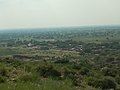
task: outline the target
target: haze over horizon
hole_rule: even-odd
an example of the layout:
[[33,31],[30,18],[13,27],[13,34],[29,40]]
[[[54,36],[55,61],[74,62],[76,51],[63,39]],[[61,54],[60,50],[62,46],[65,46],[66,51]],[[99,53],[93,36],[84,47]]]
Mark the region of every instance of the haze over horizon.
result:
[[0,0],[0,28],[32,28],[49,27],[53,27],[70,26],[89,25],[119,25],[120,23],[120,4],[119,6],[120,1],[118,0],[77,0],[36,0]]

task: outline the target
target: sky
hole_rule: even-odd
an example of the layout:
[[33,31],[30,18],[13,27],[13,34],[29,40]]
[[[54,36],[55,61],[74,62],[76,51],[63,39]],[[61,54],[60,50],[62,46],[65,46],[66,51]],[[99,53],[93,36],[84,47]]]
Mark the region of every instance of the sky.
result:
[[120,24],[120,0],[0,0],[0,28],[30,28],[49,27],[54,27],[59,26],[57,27],[64,26],[70,26],[89,25],[107,25]]

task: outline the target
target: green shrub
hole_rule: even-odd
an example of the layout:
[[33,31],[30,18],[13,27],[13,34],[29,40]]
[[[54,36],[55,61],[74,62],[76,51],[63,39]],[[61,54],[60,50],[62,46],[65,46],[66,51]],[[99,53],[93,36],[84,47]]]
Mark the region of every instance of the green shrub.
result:
[[82,86],[83,76],[81,74],[77,73],[74,75],[73,81],[72,79],[73,85],[78,86]]
[[120,84],[120,76],[116,76],[115,79],[118,84]]
[[0,76],[7,76],[8,72],[8,70],[4,65],[0,65]]
[[61,76],[61,73],[58,71],[54,69],[52,65],[45,65],[41,66],[37,68],[37,72],[39,72],[41,76],[46,77],[50,77],[50,76],[54,77],[58,77]]
[[87,67],[83,67],[80,71],[81,74],[84,75],[88,75],[90,71],[89,70]]
[[73,69],[80,70],[81,69],[81,65],[79,64],[74,64],[73,67]]
[[59,63],[64,64],[69,63],[69,60],[65,59],[60,59],[62,60],[56,60],[55,63]]
[[88,77],[87,80],[88,85],[91,86],[95,87],[96,88],[100,88],[102,83],[101,82],[103,81],[94,77]]
[[103,74],[106,76],[110,76],[115,77],[117,74],[117,70],[112,68],[111,68],[106,67],[102,69]]
[[73,70],[67,67],[63,67],[61,71],[61,74],[62,78],[66,79],[65,78],[73,79],[76,72]]
[[5,82],[5,78],[1,76],[0,77],[0,83],[4,83]]
[[19,80],[25,82],[33,82],[37,81],[37,76],[34,75],[30,73],[25,73],[24,75],[20,76]]
[[115,80],[111,77],[105,77],[102,81],[102,83],[101,88],[104,89],[114,89],[115,90],[117,85],[116,84]]
[[96,88],[106,89],[104,90],[109,89],[116,89],[117,84],[116,84],[115,80],[111,77],[105,77],[101,79],[98,79],[93,77],[89,77],[88,80],[88,85],[90,86],[92,86]]

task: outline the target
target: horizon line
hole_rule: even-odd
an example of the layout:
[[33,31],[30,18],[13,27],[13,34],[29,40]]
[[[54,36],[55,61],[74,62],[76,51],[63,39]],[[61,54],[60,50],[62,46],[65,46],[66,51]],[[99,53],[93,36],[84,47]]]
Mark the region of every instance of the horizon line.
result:
[[73,25],[69,26],[62,26],[64,25],[60,26],[53,26],[39,27],[23,27],[9,28],[4,27],[6,28],[0,28],[0,30],[13,30],[26,29],[26,30],[29,29],[50,29],[54,28],[52,29],[57,28],[70,28],[83,27],[103,27],[108,26],[106,27],[113,26],[120,26],[120,24],[104,24],[106,25],[102,24],[104,25],[99,24],[95,25],[75,25],[71,26]]

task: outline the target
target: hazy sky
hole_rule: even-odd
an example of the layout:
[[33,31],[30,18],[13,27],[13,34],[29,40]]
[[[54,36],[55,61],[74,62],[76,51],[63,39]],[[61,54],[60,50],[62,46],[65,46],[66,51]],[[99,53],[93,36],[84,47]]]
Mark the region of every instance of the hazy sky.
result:
[[24,28],[30,27],[34,28],[35,27],[39,27],[58,26],[73,26],[82,25],[101,24],[120,24],[120,0],[0,0],[0,28],[21,28],[26,27]]

